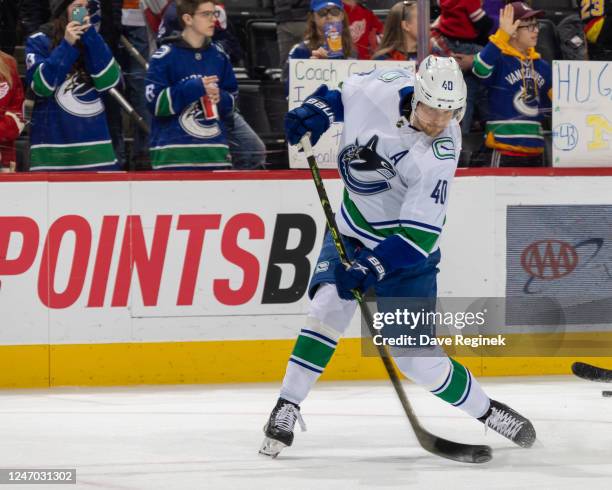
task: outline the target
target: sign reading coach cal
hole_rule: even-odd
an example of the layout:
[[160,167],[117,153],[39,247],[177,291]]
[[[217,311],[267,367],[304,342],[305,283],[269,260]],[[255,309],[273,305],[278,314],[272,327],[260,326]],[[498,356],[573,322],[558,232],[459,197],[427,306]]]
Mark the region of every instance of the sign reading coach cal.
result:
[[610,166],[612,162],[612,62],[581,61],[553,61],[553,166]]

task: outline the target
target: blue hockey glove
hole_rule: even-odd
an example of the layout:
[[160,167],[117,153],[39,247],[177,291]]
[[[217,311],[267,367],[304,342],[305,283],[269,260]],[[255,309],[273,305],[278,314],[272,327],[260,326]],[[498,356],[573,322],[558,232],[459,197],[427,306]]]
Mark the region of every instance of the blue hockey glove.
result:
[[334,114],[332,109],[323,98],[328,93],[328,86],[322,85],[310,96],[305,101],[301,106],[288,112],[285,117],[284,125],[287,141],[292,145],[296,145],[307,132],[311,132],[311,144],[314,145],[334,121]]
[[363,293],[371,286],[385,277],[386,269],[381,259],[368,249],[362,249],[355,258],[350,267],[346,270],[343,264],[338,264],[334,270],[336,287],[339,297],[346,300],[355,299],[351,290],[356,289]]

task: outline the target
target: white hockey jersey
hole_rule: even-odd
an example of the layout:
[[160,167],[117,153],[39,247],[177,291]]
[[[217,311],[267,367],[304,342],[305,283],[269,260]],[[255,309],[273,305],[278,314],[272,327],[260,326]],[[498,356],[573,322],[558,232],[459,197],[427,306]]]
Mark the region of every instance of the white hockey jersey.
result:
[[461,134],[459,124],[453,119],[450,124],[439,136],[432,138],[410,126],[405,118],[400,118],[400,90],[413,85],[414,79],[410,73],[402,70],[378,70],[362,75],[354,75],[345,81],[341,89],[344,112],[344,128],[338,156],[339,171],[345,185],[342,207],[335,216],[341,233],[359,239],[367,248],[373,248],[391,235],[397,235],[426,257],[438,248],[438,241],[444,223],[450,190],[461,148]]

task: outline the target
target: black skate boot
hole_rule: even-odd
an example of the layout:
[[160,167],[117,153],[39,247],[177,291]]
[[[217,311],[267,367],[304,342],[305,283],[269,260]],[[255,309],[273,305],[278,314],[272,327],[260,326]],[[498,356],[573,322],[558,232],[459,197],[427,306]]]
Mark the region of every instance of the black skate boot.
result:
[[530,448],[534,443],[536,439],[536,432],[530,421],[506,405],[494,400],[490,400],[490,407],[486,414],[478,419],[485,424],[485,428],[490,428],[512,441],[521,447],[526,448]]
[[291,446],[294,438],[293,430],[296,420],[298,421],[302,431],[306,431],[306,426],[301,416],[299,406],[282,398],[279,398],[276,405],[272,411],[268,421],[264,427],[265,438],[260,449],[259,453],[265,455],[275,458],[285,446]]

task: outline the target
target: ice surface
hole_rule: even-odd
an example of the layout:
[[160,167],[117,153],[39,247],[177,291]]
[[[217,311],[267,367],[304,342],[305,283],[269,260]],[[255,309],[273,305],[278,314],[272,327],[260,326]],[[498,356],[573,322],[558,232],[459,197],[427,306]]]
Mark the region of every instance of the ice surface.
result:
[[612,399],[600,396],[604,385],[567,377],[513,378],[480,378],[490,396],[504,402],[528,416],[537,428],[539,443],[531,450],[520,449],[491,431],[485,435],[483,425],[410,383],[405,383],[408,395],[424,425],[439,435],[459,441],[490,444],[494,450],[493,462],[482,465],[469,465],[443,460],[420,449],[390,385],[384,382],[319,383],[301,409],[309,431],[296,434],[294,445],[274,460],[258,455],[263,425],[277,397],[278,385],[260,384],[84,389],[18,390],[0,391],[0,467],[77,467],[77,487],[40,485],[26,488],[151,489],[332,489],[367,488],[480,489],[505,488],[586,489],[612,488]]

